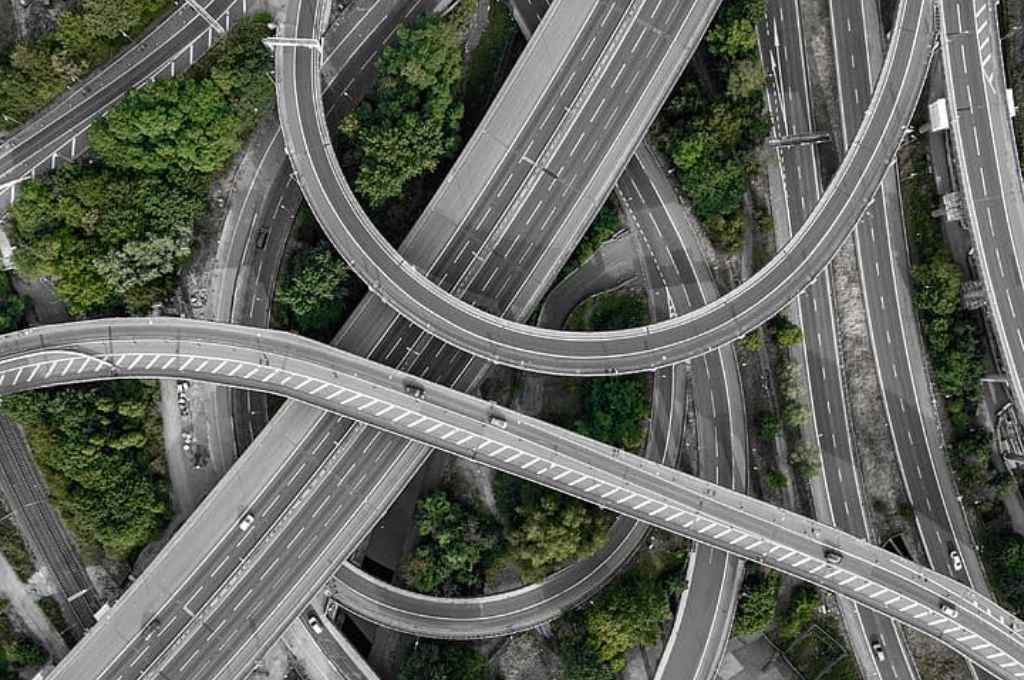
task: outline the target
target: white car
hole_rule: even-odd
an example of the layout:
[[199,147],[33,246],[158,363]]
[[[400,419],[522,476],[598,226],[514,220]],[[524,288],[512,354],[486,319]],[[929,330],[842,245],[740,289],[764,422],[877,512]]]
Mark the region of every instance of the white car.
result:
[[251,513],[247,513],[238,524],[238,529],[243,532],[248,531],[254,523],[255,519],[254,515]]
[[958,616],[958,612],[955,606],[950,603],[944,601],[940,601],[940,609],[947,617],[951,618],[955,618]]
[[959,553],[956,549],[950,549],[949,556],[952,568],[954,572],[958,572],[962,571],[963,567],[962,559]]
[[877,640],[871,641],[871,649],[875,657],[878,662],[885,662],[886,657],[882,643]]
[[307,622],[310,627],[314,633],[319,635],[323,633],[323,628],[320,621],[316,615],[311,613],[307,618]]

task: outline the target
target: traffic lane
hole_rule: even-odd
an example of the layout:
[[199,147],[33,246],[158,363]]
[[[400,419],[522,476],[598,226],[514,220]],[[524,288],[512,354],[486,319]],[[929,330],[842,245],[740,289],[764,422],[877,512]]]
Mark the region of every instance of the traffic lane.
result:
[[[372,497],[382,481],[362,472],[361,459],[349,456],[340,456],[346,467],[331,471],[330,478],[315,488],[297,517],[275,537],[271,539],[254,561],[247,565],[245,583],[228,590],[214,609],[205,615],[202,624],[185,643],[169,649],[167,657],[161,661],[161,671],[170,678],[218,677],[239,652],[246,637],[256,634],[258,627],[275,618],[271,615],[279,608],[279,590],[288,591],[316,559],[323,556],[333,537],[346,536],[345,530],[353,524],[360,506],[376,503]],[[389,467],[401,460],[383,440],[385,435],[378,430],[371,437],[368,448],[381,445],[369,463],[376,467]],[[357,535],[351,535],[345,543],[353,549],[364,533],[360,530]],[[412,444],[393,442],[393,446],[404,447]]]
[[813,119],[810,107],[811,100],[806,76],[806,59],[801,38],[802,17],[796,2],[766,3],[766,14],[763,32],[758,32],[766,38],[759,41],[762,60],[769,78],[768,99],[774,115],[772,119],[782,125],[776,134],[780,137],[813,131]]
[[[534,238],[543,239],[550,224],[564,221],[574,205],[570,198],[578,196],[604,156],[602,150],[609,139],[615,137],[609,133],[624,126],[630,112],[630,107],[615,103],[601,93],[614,92],[618,102],[627,102],[640,97],[646,83],[653,75],[657,63],[649,57],[661,39],[650,35],[652,31],[644,22],[637,22],[622,41],[624,51],[628,46],[635,50],[627,56],[637,55],[643,66],[638,68],[635,59],[613,59],[579,116],[569,129],[560,135],[560,144],[550,153],[546,166],[559,180],[546,173],[540,178],[533,171],[534,187],[507,215],[506,219],[514,219],[534,225]],[[496,249],[518,263],[527,259],[533,247],[530,241],[506,233]],[[484,285],[475,301],[485,307],[503,292],[503,283],[493,278]],[[665,16],[651,16],[649,20],[671,26],[676,14],[684,7],[684,3],[664,3],[662,7],[674,10]],[[464,266],[471,266],[472,255],[463,260]],[[637,48],[646,44],[647,50]],[[546,213],[541,220],[541,211]]]
[[[691,225],[678,225],[666,204],[677,199],[650,149],[644,144],[619,180],[618,189],[623,205],[639,234],[647,280],[661,287],[661,296],[655,295],[655,320],[667,318],[701,305],[718,294],[694,234],[686,230]],[[698,544],[691,553],[687,592],[676,615],[676,620],[656,672],[656,676],[703,678],[715,670],[729,638],[725,628],[731,621],[740,585],[741,563],[736,557]],[[736,430],[746,427],[741,406],[738,415],[731,399],[722,352],[715,352],[691,362],[691,377],[697,415],[698,472],[707,479],[736,486],[732,465],[745,466],[745,435],[735,436]],[[734,384],[738,389],[738,373],[733,373]],[[682,403],[673,406],[682,415]],[[686,634],[679,638],[685,620]]]
[[837,526],[863,538],[869,537],[863,505],[865,498],[855,466],[849,423],[842,386],[844,379],[840,369],[831,295],[830,275],[827,270],[800,298],[806,368],[814,430],[822,462],[821,468],[833,521]]
[[[453,268],[458,272],[479,267],[480,249],[488,255],[495,239],[494,252],[518,264],[528,261],[538,245],[533,239],[545,239],[550,226],[561,222],[572,203],[566,199],[578,194],[589,173],[596,167],[600,154],[595,153],[608,141],[608,131],[626,118],[630,108],[613,103],[605,93],[614,92],[617,101],[626,101],[638,95],[653,66],[646,57],[658,44],[657,40],[644,41],[650,29],[642,22],[633,25],[622,42],[623,47],[647,45],[647,51],[640,49],[635,54],[646,62],[646,68],[636,69],[633,60],[614,59],[606,68],[592,95],[582,104],[570,100],[570,108],[583,107],[572,126],[565,130],[562,117],[551,114],[563,110],[565,93],[580,89],[590,69],[582,67],[558,91],[551,91],[532,119],[533,124],[543,115],[539,128],[531,127],[530,141],[505,157],[515,164],[512,168],[504,167],[490,187],[488,203],[481,203],[468,220],[477,227],[483,224],[487,242],[472,237],[454,252]],[[466,295],[467,299],[493,312],[493,303],[501,297],[507,284],[495,275],[485,281],[483,287]],[[611,39],[611,31],[579,39],[586,45],[582,50],[594,60],[601,56],[600,41]],[[522,225],[525,221],[533,238],[523,238],[520,230],[509,230],[511,224]],[[649,21],[672,21],[675,11],[667,16],[653,15]],[[680,5],[668,3],[662,7],[679,9]],[[449,263],[442,259],[433,271]],[[539,139],[544,140],[538,149],[533,144]],[[607,21],[606,28],[614,28],[613,21]],[[445,288],[447,281],[442,276],[440,285]],[[462,290],[454,285],[453,292],[461,294]],[[536,164],[543,164],[543,170],[537,171]]]
[[[506,323],[499,324],[469,305],[445,295],[438,297],[435,287],[425,286],[426,278],[401,264],[375,234],[375,230],[360,231],[359,248],[371,245],[376,253],[371,257],[349,256],[355,269],[372,268],[386,262],[386,277],[370,276],[374,286],[402,285],[401,305],[412,304],[418,311],[404,310],[453,343],[484,354],[493,360],[518,364],[529,359],[528,366],[558,373],[568,373],[600,367],[600,373],[610,369],[608,348],[625,344],[622,363],[614,362],[622,370],[650,369],[652,356],[665,357],[652,362],[666,361],[704,351],[739,334],[739,330],[763,321],[767,310],[779,307],[762,304],[765,299],[788,298],[810,270],[819,270],[846,236],[865,201],[875,187],[874,178],[884,172],[887,158],[904,128],[899,122],[913,107],[910,102],[925,75],[932,15],[916,2],[901,7],[901,21],[910,31],[897,31],[889,61],[907,70],[894,75],[895,80],[911,79],[899,97],[894,88],[879,88],[880,115],[863,133],[862,152],[867,159],[854,158],[840,169],[834,184],[847,186],[847,180],[854,185],[847,191],[832,190],[830,197],[815,213],[814,224],[833,225],[838,210],[841,226],[813,243],[824,227],[801,229],[780,261],[800,260],[802,266],[780,273],[778,262],[760,271],[751,281],[722,299],[714,310],[687,315],[649,329],[620,331],[613,334],[588,334],[578,337]],[[765,278],[784,278],[782,292],[776,287],[765,295]],[[736,307],[736,301],[756,291],[759,305]],[[709,323],[714,326],[709,338],[707,330],[680,337],[682,329],[693,330],[692,325],[706,328]],[[399,299],[382,290],[392,305],[399,305]],[[862,159],[866,165],[853,174],[851,168],[858,165]],[[284,53],[284,61],[296,56],[293,51]]]
[[901,222],[894,224],[887,221],[896,217],[887,203],[877,202],[876,209],[866,215],[858,231],[858,244],[865,273],[865,300],[883,398],[890,421],[890,427],[905,488],[914,511],[915,523],[924,546],[926,561],[936,570],[963,580],[966,575],[950,569],[949,552],[958,541],[954,535],[950,513],[960,509],[949,505],[955,501],[941,491],[936,477],[934,456],[941,455],[941,449],[924,428],[925,416],[915,390],[910,351],[902,320],[900,296],[894,292],[898,286],[908,286],[909,282],[896,279],[891,254],[907,251],[894,241],[902,240]]
[[[85,133],[90,121],[111,106],[127,91],[163,71],[168,63],[183,60],[181,42],[204,43],[199,50],[192,49],[184,62],[188,64],[196,51],[203,53],[213,41],[201,39],[212,32],[208,24],[189,9],[179,9],[138,43],[73,90],[60,103],[56,104],[31,122],[28,129],[8,140],[0,184],[15,180],[27,175],[35,176],[36,168],[67,148],[69,155],[75,155],[84,149]],[[244,3],[237,0],[212,0],[211,6],[220,18],[226,13],[235,18],[241,16]],[[73,150],[69,149],[78,138],[83,141]],[[159,45],[155,50],[148,46],[153,43]]]
[[[194,614],[198,615],[263,539],[261,532],[280,521],[290,502],[289,495],[304,487],[325,462],[331,450],[340,444],[329,432],[313,429],[307,435],[306,440],[316,442],[301,465],[281,472],[252,505],[239,511],[239,522],[230,525],[213,550],[207,553],[188,578],[165,600],[165,604],[145,620],[132,644],[127,646],[98,677],[138,677],[176,638]],[[250,512],[255,520],[247,530],[241,532],[238,527],[244,516]],[[351,421],[340,442],[363,427],[352,428]],[[146,640],[150,621],[156,621],[152,629],[155,634]]]
[[[214,317],[248,325],[267,326],[278,274],[283,262],[289,231],[276,225],[292,224],[303,199],[287,158],[279,125],[261,157],[258,167],[234,219],[232,214],[225,220],[229,227],[238,224],[233,233],[225,237],[228,251],[220,268],[224,275],[215,289]],[[353,5],[325,34],[324,43],[327,53],[324,70],[327,80],[328,121],[332,125],[353,108],[371,87],[375,73],[375,57],[400,23],[425,11],[431,3],[427,0],[398,0],[391,2],[364,2]],[[230,404],[222,403],[227,395],[217,394],[213,401],[215,411],[232,411],[230,420],[234,431],[234,451],[244,451],[270,419],[266,394],[230,391]],[[269,190],[256,192],[255,188],[269,183]],[[219,454],[230,447],[213,446]]]
[[[396,408],[426,412],[427,417],[400,427],[403,435],[512,474],[535,480],[560,492],[588,499],[669,530],[747,557],[839,593],[935,636],[983,666],[1005,675],[1007,666],[1024,667],[1012,654],[1021,654],[1017,635],[1024,626],[998,605],[965,586],[836,529],[713,484],[621,452],[520,414],[503,427],[487,424],[488,402],[435,385],[435,400],[425,403],[392,386],[405,379],[383,366],[289,334],[268,332],[257,340],[236,327],[178,319],[147,318],[108,320],[53,325],[5,336],[4,349],[8,356],[5,378],[29,365],[56,367],[74,347],[72,362],[91,369],[87,375],[53,376],[51,371],[20,384],[9,384],[3,391],[91,378],[107,373],[89,354],[98,347],[121,367],[121,376],[173,377],[181,374],[197,380],[205,376],[235,384],[268,383],[251,372],[233,380],[219,373],[219,368],[186,368],[196,357],[181,352],[180,333],[186,330],[205,354],[223,355],[238,366],[256,366],[279,379],[267,387],[334,411],[355,414],[364,421],[395,429],[396,419],[383,420],[383,414]],[[349,399],[315,395],[333,384],[341,395],[356,386],[356,397],[386,407],[380,411],[368,410]],[[60,356],[45,359],[43,364],[24,364],[39,355],[38,347],[61,347]],[[821,555],[827,545],[844,553],[843,565],[829,565]],[[285,386],[296,375],[308,375],[319,383],[307,388]],[[156,368],[153,361],[140,365],[141,356],[170,356],[171,361]],[[955,602],[959,612],[939,613],[941,601]],[[451,429],[435,434],[437,418]],[[984,644],[972,646],[967,641],[983,636]],[[468,438],[451,438],[458,431],[470,434]],[[362,377],[352,377],[356,365]],[[282,373],[282,362],[292,367]],[[533,459],[517,462],[524,455]]]
[[1024,215],[1019,172],[1014,153],[1015,141],[1006,116],[998,21],[987,3],[945,1],[942,5],[947,29],[944,40],[951,103],[957,107],[951,116],[961,172],[966,184],[964,191],[970,206],[972,229],[976,237],[976,251],[983,268],[997,335],[1014,394],[1022,394],[1022,382],[1017,368],[1024,359],[1024,337],[1015,304],[1021,291],[1021,244],[1011,225],[1018,223]]

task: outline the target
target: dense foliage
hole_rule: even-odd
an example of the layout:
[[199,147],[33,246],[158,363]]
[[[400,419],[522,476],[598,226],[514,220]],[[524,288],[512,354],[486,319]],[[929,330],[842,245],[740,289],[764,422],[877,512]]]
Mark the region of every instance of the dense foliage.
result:
[[11,279],[11,275],[7,272],[3,272],[0,276],[0,333],[5,333],[19,328],[23,322],[26,309],[25,300],[15,291]]
[[24,668],[32,668],[40,666],[48,660],[48,655],[44,648],[36,641],[17,632],[12,626],[7,614],[10,604],[6,599],[0,599],[0,680],[17,680],[21,677],[18,671]]
[[193,224],[204,211],[208,173],[221,169],[273,99],[273,86],[265,74],[272,67],[270,54],[261,43],[270,15],[258,15],[241,23],[186,75],[169,81],[158,81],[131,92],[105,117],[97,119],[90,130],[90,140],[98,162],[77,162],[39,180],[27,182],[11,209],[15,263],[20,271],[33,276],[49,276],[73,315],[126,311],[141,313],[163,298],[174,285],[176,273],[189,256]]
[[763,110],[764,75],[757,47],[756,25],[764,13],[763,0],[730,0],[722,5],[707,36],[708,63],[712,84],[711,91],[701,85],[694,74],[688,70],[661,116],[656,134],[660,146],[671,158],[677,170],[680,186],[713,243],[724,250],[734,251],[740,247],[744,226],[742,203],[755,150],[770,129]]
[[786,349],[799,345],[803,341],[803,336],[801,328],[782,315],[777,315],[771,321],[769,325],[772,334],[773,340],[778,347]]
[[562,680],[614,680],[619,676],[610,666],[601,660],[596,652],[583,636],[566,636],[559,644],[559,655],[562,667]]
[[168,176],[180,173],[202,175],[219,171],[240,148],[245,137],[274,98],[274,85],[268,75],[272,70],[272,55],[260,41],[270,33],[266,25],[270,15],[258,15],[240,23],[185,77],[157,81],[130,93],[105,117],[99,118],[89,131],[90,144],[99,159],[112,168]]
[[611,670],[618,672],[625,667],[625,651],[637,646],[654,644],[659,639],[664,622],[671,618],[668,583],[633,569],[608,587],[583,614],[583,622],[586,629],[587,641],[596,654]]
[[985,560],[986,570],[994,590],[998,594],[999,601],[1020,617],[1024,614],[1024,538],[1010,529],[988,529],[983,537],[982,546],[982,554]]
[[779,574],[773,571],[763,572],[749,568],[741,591],[733,626],[733,635],[748,635],[764,632],[771,626],[777,601],[780,582]]
[[[635,451],[643,445],[646,432],[646,421],[650,413],[650,386],[646,377],[641,375],[586,379],[580,383],[582,407],[581,417],[573,425],[578,433],[614,446]],[[599,296],[595,301],[587,319],[571,321],[569,325],[582,324],[582,330],[595,331],[614,330],[644,325],[648,320],[647,308],[642,298],[630,293],[614,292]]]
[[313,247],[299,252],[291,258],[283,282],[276,288],[275,299],[282,307],[288,319],[288,326],[302,334],[323,339],[338,328],[346,313],[347,282],[350,274],[346,263],[328,243],[321,243]]
[[[12,517],[8,515],[0,524],[0,551],[22,581],[28,582],[35,570],[33,557]],[[7,515],[12,514],[6,505],[0,504],[0,510]]]
[[168,0],[83,0],[58,18],[55,30],[38,41],[19,43],[4,59],[0,69],[0,129],[12,128],[22,124],[83,75],[108,60],[123,46],[129,42],[128,37],[136,34],[171,4]]
[[499,474],[495,479],[494,485],[500,508],[507,524],[506,537],[510,557],[516,561],[528,579],[539,579],[554,569],[574,559],[591,554],[604,544],[611,517],[594,506],[509,475]]
[[486,680],[493,675],[488,668],[486,658],[473,648],[463,644],[432,641],[424,641],[418,643],[402,662],[399,672],[399,680]]
[[981,379],[985,371],[981,349],[981,334],[973,315],[960,306],[960,293],[963,280],[961,270],[952,258],[943,236],[941,224],[931,216],[932,209],[939,201],[928,171],[927,147],[919,143],[910,148],[909,173],[902,184],[904,213],[915,261],[912,271],[913,301],[921,327],[935,382],[941,394],[953,433],[949,449],[950,460],[957,474],[960,492],[970,499],[990,502],[994,485],[990,462],[991,450],[989,433],[976,423],[975,414],[981,394]]
[[55,288],[72,314],[78,315],[124,307],[133,312],[143,312],[173,286],[176,270],[189,256],[193,222],[204,211],[203,197],[154,176],[125,174],[95,165],[71,164],[40,180],[27,183],[10,210],[13,220],[12,241],[18,246],[13,257],[19,271],[30,276],[52,276]]
[[154,467],[162,461],[162,443],[157,405],[158,391],[153,384],[134,381],[101,383],[87,388],[60,388],[19,394],[3,398],[3,410],[25,426],[31,447],[47,481],[50,493],[56,507],[81,542],[99,546],[111,558],[124,559],[158,535],[169,515],[165,482]]
[[385,48],[378,62],[378,78],[375,92],[356,111],[344,118],[340,130],[356,147],[359,169],[354,184],[355,191],[373,207],[379,206],[388,199],[400,196],[409,180],[436,169],[439,160],[457,151],[463,110],[459,97],[462,72],[462,56],[459,24],[450,18],[426,17],[415,24],[398,28],[395,43]]
[[495,523],[485,516],[455,501],[444,491],[437,491],[418,502],[416,516],[416,522],[420,541],[404,568],[406,583],[419,592],[448,596],[463,595],[481,591],[483,583],[484,569],[495,554],[500,542],[500,533]]

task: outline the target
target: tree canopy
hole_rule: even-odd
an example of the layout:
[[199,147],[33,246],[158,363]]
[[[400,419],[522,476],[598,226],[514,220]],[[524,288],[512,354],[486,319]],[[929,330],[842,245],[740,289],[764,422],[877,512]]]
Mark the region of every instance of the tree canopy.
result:
[[616,581],[595,600],[594,605],[584,611],[583,618],[588,643],[600,659],[616,672],[621,671],[625,665],[625,651],[637,646],[653,644],[658,641],[665,621],[672,617],[666,584],[651,576],[632,570]]
[[708,32],[706,43],[709,55],[707,77],[702,81],[688,70],[660,116],[655,136],[661,148],[673,160],[681,188],[713,244],[726,251],[735,251],[741,246],[745,225],[742,208],[754,152],[770,129],[764,110],[762,91],[765,79],[758,49],[756,26],[765,13],[763,0],[730,0],[722,4]]
[[84,544],[100,546],[109,557],[123,560],[158,535],[169,515],[166,484],[154,466],[162,464],[162,439],[156,404],[159,395],[155,385],[136,381],[117,381],[88,387],[61,388],[23,393],[3,398],[3,410],[25,426],[33,452],[47,481],[51,496],[60,514]]
[[763,632],[769,628],[773,620],[778,597],[778,593],[780,581],[779,574],[773,571],[763,573],[748,567],[749,571],[744,582],[738,604],[733,626],[733,634],[738,635],[747,635]]
[[487,659],[469,645],[434,641],[424,641],[417,644],[413,650],[404,658],[399,671],[399,680],[486,680],[493,676],[487,667]]
[[538,580],[554,569],[574,559],[591,554],[604,544],[611,517],[594,506],[506,474],[499,474],[495,479],[495,493],[507,523],[506,534],[510,556],[519,564],[527,579]]
[[19,271],[32,276],[49,276],[72,314],[84,314],[123,307],[141,313],[168,291],[179,266],[189,257],[193,223],[206,207],[201,197],[156,177],[123,174],[98,166],[71,164],[37,181],[28,182],[11,208],[12,224],[11,239],[15,246],[14,261]]
[[115,52],[171,4],[168,0],[83,0],[58,16],[55,30],[36,41],[18,43],[0,66],[0,129],[12,128],[24,123],[81,76],[111,58]]
[[437,491],[423,499],[417,504],[416,523],[421,540],[404,568],[406,582],[419,592],[449,596],[464,595],[479,591],[483,584],[483,570],[493,556],[500,543],[500,533],[496,524],[487,518],[455,501],[445,491]]
[[275,299],[284,309],[291,327],[301,334],[320,337],[335,331],[343,319],[346,309],[346,282],[351,278],[347,265],[328,243],[321,243],[313,247],[302,251],[291,259],[283,282],[276,290]]
[[0,333],[4,333],[18,329],[23,321],[26,308],[25,300],[14,290],[10,273],[4,272],[0,277]]
[[384,50],[378,62],[378,81],[374,94],[354,112],[344,118],[340,130],[356,147],[359,168],[354,184],[355,191],[373,207],[378,207],[388,199],[400,196],[407,183],[414,178],[437,168],[439,160],[457,151],[463,108],[458,96],[462,74],[462,57],[458,21],[439,17],[427,17],[413,25],[399,28],[395,43]]
[[222,168],[273,98],[272,85],[263,72],[270,68],[270,56],[259,40],[267,34],[267,14],[242,21],[188,74],[168,81],[158,81],[133,91],[89,129],[94,153],[99,162],[81,161],[26,183],[10,211],[12,219],[11,240],[18,247],[13,258],[19,271],[32,276],[49,276],[72,314],[81,315],[125,311],[142,313],[172,290],[178,270],[190,257],[193,224],[204,213],[207,174]]

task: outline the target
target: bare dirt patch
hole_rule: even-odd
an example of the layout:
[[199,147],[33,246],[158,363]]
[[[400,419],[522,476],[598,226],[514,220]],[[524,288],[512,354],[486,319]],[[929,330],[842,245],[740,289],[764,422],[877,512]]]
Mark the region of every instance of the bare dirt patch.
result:
[[498,669],[500,676],[505,680],[544,680],[561,677],[561,670],[558,657],[547,642],[537,634],[532,632],[510,637],[492,656],[492,665]]
[[875,540],[883,540],[895,533],[901,533],[916,557],[923,555],[916,530],[906,512],[909,506],[889,427],[868,328],[867,317],[855,247],[852,241],[848,241],[839,252],[831,268],[837,327],[846,388],[846,400],[850,415],[854,449],[862,475],[862,487],[868,496],[864,499]]

